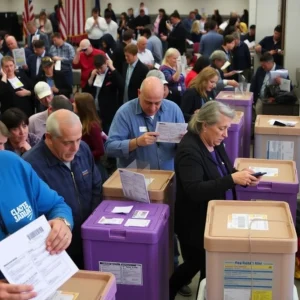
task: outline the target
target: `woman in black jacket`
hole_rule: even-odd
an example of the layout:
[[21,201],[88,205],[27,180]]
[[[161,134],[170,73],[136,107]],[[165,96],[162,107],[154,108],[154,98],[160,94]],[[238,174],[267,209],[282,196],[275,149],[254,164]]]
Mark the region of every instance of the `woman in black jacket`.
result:
[[55,70],[54,67],[55,62],[49,57],[44,56],[41,60],[41,65],[42,69],[41,73],[37,76],[36,81],[36,82],[43,81],[48,83],[48,84],[51,88],[54,96],[59,95],[63,95],[69,98],[72,93],[72,87],[68,82],[63,72]]
[[185,92],[182,97],[181,102],[181,109],[184,115],[185,121],[189,123],[191,116],[195,113],[207,102],[215,98],[214,89],[218,81],[218,73],[214,68],[210,67],[206,67],[192,80],[189,87]]
[[34,107],[33,86],[31,81],[23,71],[15,70],[15,66],[14,59],[9,56],[4,56],[1,63],[2,71],[1,69],[0,88],[0,103],[1,107],[0,110],[2,114],[8,109],[14,107],[21,109],[29,118],[34,112]]
[[114,54],[116,47],[116,42],[112,36],[112,35],[108,33],[109,34],[104,34],[100,40],[100,48],[111,58],[109,59],[113,59]]
[[209,101],[194,115],[189,123],[188,131],[181,141],[178,147],[175,159],[175,170],[177,183],[176,188],[175,217],[175,231],[179,240],[184,261],[175,271],[170,279],[170,300],[174,300],[181,287],[189,283],[196,274],[201,271],[200,281],[206,276],[205,261],[204,236],[207,208],[209,201],[215,199],[235,199],[235,185],[250,186],[257,185],[260,179],[250,175],[255,172],[248,169],[240,171],[235,170],[231,164],[224,147],[223,140],[227,137],[228,129],[236,113],[230,107],[222,103],[215,101]]

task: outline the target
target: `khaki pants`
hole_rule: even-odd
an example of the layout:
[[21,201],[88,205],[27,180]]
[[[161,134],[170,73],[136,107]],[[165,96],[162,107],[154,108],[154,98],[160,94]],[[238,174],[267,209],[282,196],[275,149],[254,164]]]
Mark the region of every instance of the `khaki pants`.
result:
[[258,115],[261,115],[263,112],[263,104],[262,100],[258,98],[256,104],[255,109],[256,113],[256,117]]

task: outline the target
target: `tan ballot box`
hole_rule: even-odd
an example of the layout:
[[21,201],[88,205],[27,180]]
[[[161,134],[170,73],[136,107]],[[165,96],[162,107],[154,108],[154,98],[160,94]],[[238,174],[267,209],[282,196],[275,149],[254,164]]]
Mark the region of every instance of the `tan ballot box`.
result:
[[[161,203],[168,204],[170,208],[169,229],[169,253],[170,267],[169,265],[170,274],[172,274],[174,265],[174,214],[175,192],[175,174],[173,171],[155,170],[130,170],[132,171],[144,174],[145,176],[150,182],[148,186],[149,197],[151,203]],[[119,170],[116,170],[112,175],[103,185],[103,200],[128,200],[124,195],[123,191],[120,177]]]
[[115,300],[115,297],[117,289],[116,284],[116,280],[113,274],[109,273],[98,272],[90,271],[79,271],[74,275],[64,284],[57,290],[62,292],[62,294],[69,295],[68,299],[77,300]]
[[297,249],[297,237],[288,204],[284,202],[262,201],[247,202],[243,201],[225,201],[215,200],[209,202],[207,213],[204,241],[206,252],[207,299],[270,299],[274,300],[293,299],[295,253]]
[[[300,116],[286,116],[264,115],[258,115],[256,119],[254,131],[255,132],[254,155],[255,159],[256,158],[279,159],[284,160],[292,160],[296,162],[298,173],[300,172]],[[296,122],[295,127],[284,126],[280,126],[272,125],[272,120],[279,121]]]

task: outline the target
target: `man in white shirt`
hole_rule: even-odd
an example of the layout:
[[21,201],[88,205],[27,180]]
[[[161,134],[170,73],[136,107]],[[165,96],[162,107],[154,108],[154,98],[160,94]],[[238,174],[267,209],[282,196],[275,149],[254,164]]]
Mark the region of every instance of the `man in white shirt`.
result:
[[150,50],[146,49],[147,45],[147,38],[143,36],[140,36],[137,42],[138,52],[137,57],[138,55],[138,59],[150,69],[152,69],[154,65],[154,58]]
[[117,41],[118,35],[118,24],[114,21],[112,20],[112,16],[111,12],[107,11],[106,13],[105,11],[105,20],[108,28],[107,33],[111,34],[115,41]]
[[104,18],[100,17],[99,14],[99,9],[97,8],[93,8],[92,13],[92,17],[90,17],[86,20],[85,29],[88,35],[88,37],[93,47],[94,48],[99,49],[100,47],[100,39],[103,35],[103,34],[107,32],[108,28],[107,24]]
[[143,9],[145,14],[145,15],[149,15],[149,11],[147,7],[145,6],[144,2],[141,2],[139,8],[136,9],[134,15],[136,17],[140,14],[140,10]]

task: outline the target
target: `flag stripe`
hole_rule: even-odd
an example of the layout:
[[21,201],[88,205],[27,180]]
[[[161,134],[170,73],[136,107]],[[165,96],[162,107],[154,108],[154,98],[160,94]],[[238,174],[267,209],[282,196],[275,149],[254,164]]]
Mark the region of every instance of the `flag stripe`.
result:
[[31,0],[24,0],[24,10],[22,15],[23,23],[23,31],[24,35],[28,35],[29,33],[27,29],[26,23],[30,21],[34,20],[34,14],[33,5],[33,1]]

